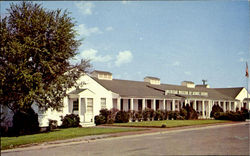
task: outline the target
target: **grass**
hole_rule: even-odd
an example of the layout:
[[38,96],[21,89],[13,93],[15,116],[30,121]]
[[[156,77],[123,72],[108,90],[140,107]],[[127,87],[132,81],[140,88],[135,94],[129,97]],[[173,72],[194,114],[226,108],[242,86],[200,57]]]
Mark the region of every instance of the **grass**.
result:
[[90,128],[74,128],[60,129],[50,132],[46,133],[42,133],[38,134],[28,135],[16,137],[1,137],[1,150],[13,148],[17,147],[21,145],[31,144],[59,140],[74,138],[83,136],[96,135],[111,133],[125,132],[130,131],[137,131],[142,129],[121,128],[104,128],[92,127]]
[[161,121],[148,121],[136,122],[122,123],[118,123],[112,124],[116,126],[134,127],[160,127],[164,124],[165,124],[167,128],[176,127],[189,126],[196,125],[209,124],[222,123],[229,122],[231,121],[221,120],[165,120]]

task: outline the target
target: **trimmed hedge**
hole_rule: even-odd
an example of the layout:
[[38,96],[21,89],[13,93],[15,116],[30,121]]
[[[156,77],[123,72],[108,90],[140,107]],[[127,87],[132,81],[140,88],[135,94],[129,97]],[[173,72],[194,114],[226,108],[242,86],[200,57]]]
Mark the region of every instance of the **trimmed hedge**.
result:
[[67,115],[63,117],[61,115],[61,119],[62,123],[60,127],[63,128],[75,127],[79,127],[80,125],[80,119],[78,115],[74,114],[67,114]]

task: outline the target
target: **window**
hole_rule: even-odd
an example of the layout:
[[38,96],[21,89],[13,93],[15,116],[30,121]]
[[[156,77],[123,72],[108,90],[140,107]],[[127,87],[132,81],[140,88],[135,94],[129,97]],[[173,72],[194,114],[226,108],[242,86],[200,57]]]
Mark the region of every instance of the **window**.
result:
[[78,99],[74,101],[73,102],[73,111],[78,111],[79,110]]
[[200,92],[193,92],[193,95],[200,95]]
[[93,111],[93,98],[87,98],[87,113],[92,113]]
[[123,99],[119,99],[121,100],[120,103],[121,107],[120,107],[123,112]]
[[106,98],[101,98],[101,109],[105,109],[106,107]]

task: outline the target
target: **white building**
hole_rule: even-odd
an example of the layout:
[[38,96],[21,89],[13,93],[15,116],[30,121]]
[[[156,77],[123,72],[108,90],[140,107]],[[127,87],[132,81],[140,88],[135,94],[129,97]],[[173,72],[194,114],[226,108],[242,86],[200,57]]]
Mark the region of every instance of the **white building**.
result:
[[[116,108],[120,110],[142,110],[147,107],[156,110],[160,109],[165,110],[179,110],[184,104],[190,104],[194,109],[200,113],[201,118],[209,118],[212,107],[214,104],[218,104],[222,107],[224,111],[236,111],[237,107],[240,110],[242,106],[250,110],[249,98],[247,102],[247,90],[243,87],[235,88],[209,88],[209,85],[196,85],[192,82],[188,81],[184,81],[179,85],[161,84],[159,78],[151,77],[145,77],[143,81],[136,81],[113,79],[112,77],[112,73],[103,71],[94,71],[89,75],[85,74],[77,81],[78,87],[76,88],[70,88],[67,92],[67,96],[63,99],[64,105],[63,110],[57,111],[49,110],[45,112],[40,111],[35,105],[33,107],[39,116],[39,122],[41,127],[48,126],[48,119],[57,120],[59,125],[61,124],[61,120],[60,116],[64,116],[71,113],[78,114],[80,118],[80,124],[83,126],[94,126],[94,116],[99,115],[99,111],[103,108],[111,109],[112,108]],[[248,97],[250,97],[249,92]]]

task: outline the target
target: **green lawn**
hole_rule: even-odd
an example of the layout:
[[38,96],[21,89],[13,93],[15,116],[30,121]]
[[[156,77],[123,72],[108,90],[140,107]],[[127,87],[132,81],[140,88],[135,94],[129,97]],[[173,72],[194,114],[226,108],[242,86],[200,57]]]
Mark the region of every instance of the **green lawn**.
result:
[[118,126],[122,126],[139,127],[161,127],[163,123],[164,124],[168,127],[166,128],[176,127],[187,126],[196,125],[207,124],[222,123],[229,122],[231,121],[221,120],[164,120],[162,121],[148,121],[138,122],[120,123],[115,123],[112,125]]
[[36,134],[32,135],[28,135],[16,137],[1,137],[1,148],[2,150],[16,147],[21,145],[28,144],[45,142],[50,141],[58,140],[67,139],[84,136],[95,135],[110,133],[114,133],[130,131],[137,131],[142,129],[119,128],[103,128],[95,127],[93,128],[74,128],[62,129],[56,130],[52,132]]

